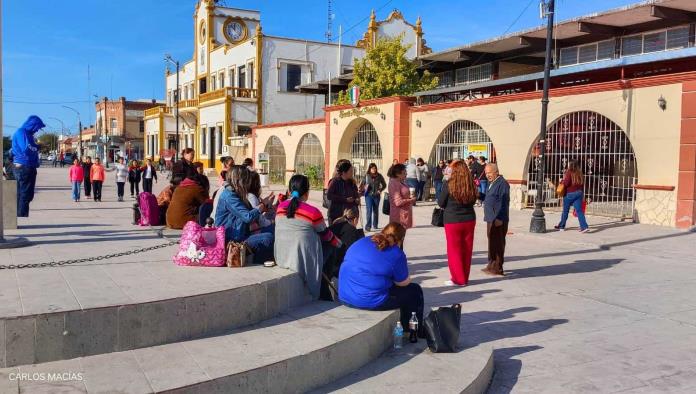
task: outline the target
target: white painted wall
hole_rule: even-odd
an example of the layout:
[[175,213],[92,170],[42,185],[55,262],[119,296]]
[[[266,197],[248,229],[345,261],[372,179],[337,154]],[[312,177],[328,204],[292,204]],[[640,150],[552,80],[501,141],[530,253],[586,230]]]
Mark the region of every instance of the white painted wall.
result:
[[415,59],[418,53],[417,42],[417,36],[413,28],[404,21],[396,18],[388,22],[381,22],[377,30],[377,33],[379,38],[385,37],[392,38],[401,36],[403,45],[411,45],[411,48],[407,52],[407,57],[410,59]]

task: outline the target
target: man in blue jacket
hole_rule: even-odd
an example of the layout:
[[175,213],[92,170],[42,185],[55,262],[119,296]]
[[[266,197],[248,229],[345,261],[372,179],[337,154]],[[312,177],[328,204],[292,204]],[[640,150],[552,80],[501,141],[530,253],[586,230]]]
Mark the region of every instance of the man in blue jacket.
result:
[[504,272],[503,268],[506,239],[508,229],[509,217],[510,189],[509,183],[500,175],[497,165],[489,163],[485,167],[485,175],[489,182],[489,185],[484,203],[484,220],[487,224],[488,248],[488,266],[481,270],[488,275],[503,276]]
[[36,168],[40,165],[39,152],[39,146],[35,140],[35,134],[46,125],[42,121],[38,116],[31,115],[17,131],[13,134],[12,141],[12,153],[14,157],[14,166],[13,170],[17,183],[17,217],[29,217],[29,204],[33,199],[37,172]]

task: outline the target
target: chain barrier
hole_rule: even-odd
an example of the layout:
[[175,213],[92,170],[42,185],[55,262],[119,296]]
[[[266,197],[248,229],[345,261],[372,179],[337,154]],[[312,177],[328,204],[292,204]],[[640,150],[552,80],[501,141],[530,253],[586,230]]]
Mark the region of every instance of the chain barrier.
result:
[[47,267],[56,267],[80,263],[87,262],[100,261],[118,257],[127,256],[164,248],[170,246],[177,245],[179,241],[170,241],[170,242],[158,245],[122,252],[100,256],[69,260],[47,262],[41,263],[18,264],[4,265],[0,265],[0,270],[9,269],[40,268]]

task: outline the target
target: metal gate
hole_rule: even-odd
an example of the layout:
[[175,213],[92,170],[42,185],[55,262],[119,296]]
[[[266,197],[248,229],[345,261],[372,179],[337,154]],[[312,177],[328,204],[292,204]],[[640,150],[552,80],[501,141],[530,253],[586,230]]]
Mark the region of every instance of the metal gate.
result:
[[269,156],[269,167],[268,169],[270,182],[274,184],[285,184],[286,160],[285,151],[281,140],[276,136],[272,136],[268,141],[264,150]]
[[[562,200],[556,197],[556,187],[563,176],[568,164],[572,160],[576,160],[580,163],[584,176],[584,196],[587,204],[586,213],[594,215],[627,218],[633,216],[635,197],[634,185],[637,179],[637,168],[634,152],[627,136],[621,128],[606,117],[592,111],[580,111],[564,115],[548,127],[545,161],[545,179],[542,196],[545,207],[560,210]],[[526,207],[533,207],[539,192],[539,183],[537,179],[537,171],[540,165],[539,154],[540,148],[537,142],[530,152],[527,181]]]
[[458,120],[451,123],[442,133],[436,142],[430,155],[429,162],[430,166],[435,166],[440,160],[463,159],[473,154],[475,157],[484,156],[491,162],[495,162],[495,153],[490,139],[482,128],[477,124],[473,122],[465,120]]
[[380,142],[374,126],[369,122],[365,122],[358,130],[353,138],[351,146],[351,161],[354,167],[355,175],[355,179],[361,179],[365,174],[370,163],[375,163],[381,173],[385,170],[382,165],[382,152]]
[[317,136],[311,133],[306,133],[301,139],[298,146],[295,158],[295,172],[309,177],[311,188],[322,188],[324,177],[324,154],[319,140]]

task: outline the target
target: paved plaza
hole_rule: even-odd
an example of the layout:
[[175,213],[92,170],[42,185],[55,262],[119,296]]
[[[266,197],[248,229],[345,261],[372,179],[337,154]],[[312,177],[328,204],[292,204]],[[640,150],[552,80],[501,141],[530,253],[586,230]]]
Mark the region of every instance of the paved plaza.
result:
[[[489,393],[660,392],[688,393],[696,391],[696,268],[694,260],[696,233],[590,217],[591,234],[581,234],[571,230],[540,235],[527,233],[531,211],[512,212],[504,278],[484,276],[479,270],[486,264],[485,225],[478,221],[471,281],[466,288],[445,287],[442,282],[449,279],[443,229],[430,227],[431,202],[415,208],[416,227],[408,232],[405,246],[412,275],[424,288],[428,306],[462,303],[462,343],[466,349],[492,345],[495,357],[495,372]],[[201,269],[203,273],[183,278],[165,270],[176,248],[171,246],[142,254],[80,264],[80,275],[73,275],[73,267],[0,271],[0,316],[7,317],[145,301],[198,290],[215,291],[233,276],[218,274],[225,269]],[[164,240],[148,229],[131,225],[131,200],[116,202],[113,173],[108,174],[102,204],[90,201],[71,202],[66,169],[43,168],[39,170],[37,193],[29,219],[19,219],[19,228],[6,233],[27,237],[34,243],[28,248],[0,251],[0,264],[38,263],[102,255],[162,244]],[[547,213],[547,227],[552,227],[559,215]],[[156,191],[166,183],[161,179]],[[571,217],[569,225],[578,225]]]

